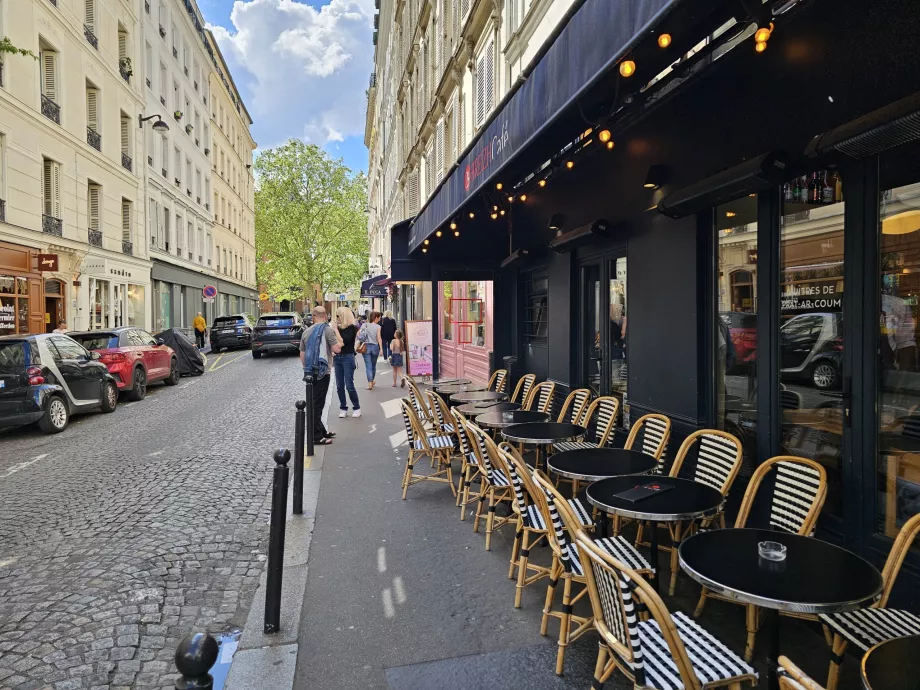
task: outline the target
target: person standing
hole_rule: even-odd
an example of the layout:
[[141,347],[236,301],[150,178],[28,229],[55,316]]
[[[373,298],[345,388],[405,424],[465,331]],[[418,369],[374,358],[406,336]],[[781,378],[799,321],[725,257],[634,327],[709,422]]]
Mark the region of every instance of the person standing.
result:
[[336,354],[333,361],[340,407],[339,418],[347,418],[346,388],[352,404],[352,417],[359,418],[361,415],[359,398],[354,385],[354,374],[356,369],[355,354],[355,342],[358,330],[355,321],[355,316],[351,309],[343,306],[336,311],[336,325],[342,344],[340,352]]
[[393,339],[397,329],[397,325],[393,317],[392,311],[387,310],[384,314],[381,320],[381,336],[383,347],[383,356],[385,360],[389,360],[391,352],[390,344]]
[[61,319],[58,324],[57,328],[56,328],[51,332],[55,333],[67,334],[68,328],[66,320]]
[[207,329],[207,324],[200,311],[193,321],[193,325],[195,332],[197,348],[202,349],[205,347],[205,333]]
[[361,329],[359,333],[358,340],[366,346],[363,354],[365,365],[366,376],[368,381],[368,390],[373,390],[375,384],[376,364],[382,348],[380,320],[380,312],[374,311],[369,315],[368,320]]
[[[393,387],[397,387],[397,382],[401,378],[404,361],[405,344],[403,331],[397,329],[392,340],[389,344],[391,352],[389,359],[393,370]],[[405,387],[405,379],[400,382],[400,387]]]
[[304,371],[304,381],[309,376],[313,376],[313,414],[314,444],[327,445],[331,444],[335,434],[327,430],[322,421],[322,416],[330,381],[329,364],[333,356],[341,351],[342,344],[334,329],[327,323],[327,313],[321,305],[312,309],[313,323],[305,332],[300,344],[300,358]]

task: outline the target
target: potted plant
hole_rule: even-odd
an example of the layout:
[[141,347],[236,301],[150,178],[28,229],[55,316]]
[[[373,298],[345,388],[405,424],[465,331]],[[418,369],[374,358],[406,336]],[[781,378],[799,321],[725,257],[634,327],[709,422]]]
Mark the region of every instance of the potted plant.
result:
[[119,64],[124,74],[128,77],[133,75],[132,63],[130,57],[124,57],[119,60]]
[[177,109],[174,113],[174,117],[177,121],[181,119],[183,115],[182,111],[178,110]]
[[185,127],[185,130],[187,134],[191,134],[193,130],[193,126],[191,124],[187,124]]

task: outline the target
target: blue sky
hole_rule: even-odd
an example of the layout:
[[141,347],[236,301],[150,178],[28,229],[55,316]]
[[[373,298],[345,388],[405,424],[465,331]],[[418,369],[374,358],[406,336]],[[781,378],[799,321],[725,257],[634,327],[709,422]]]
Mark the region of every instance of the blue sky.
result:
[[222,51],[254,122],[251,131],[260,148],[276,146],[291,138],[299,138],[321,146],[355,170],[367,170],[367,151],[363,143],[365,92],[373,64],[372,25],[374,9],[373,0],[196,0],[206,20],[213,27]]

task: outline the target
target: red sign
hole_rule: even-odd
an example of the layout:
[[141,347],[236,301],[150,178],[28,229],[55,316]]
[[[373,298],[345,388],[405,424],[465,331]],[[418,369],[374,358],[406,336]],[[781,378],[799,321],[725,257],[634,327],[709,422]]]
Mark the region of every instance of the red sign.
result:
[[202,292],[204,297],[214,299],[217,295],[218,291],[216,287],[211,285],[208,285],[203,288]]
[[502,126],[500,133],[485,141],[480,151],[467,165],[464,170],[464,189],[467,193],[476,179],[488,171],[494,159],[500,156],[504,156],[503,151],[509,146],[510,137],[506,121]]
[[38,257],[39,271],[44,272],[54,272],[58,271],[58,255],[54,254],[39,254]]

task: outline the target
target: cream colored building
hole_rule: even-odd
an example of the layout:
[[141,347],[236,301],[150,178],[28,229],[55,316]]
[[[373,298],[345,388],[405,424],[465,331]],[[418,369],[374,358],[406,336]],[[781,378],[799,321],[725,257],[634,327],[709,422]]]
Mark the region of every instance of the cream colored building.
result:
[[252,121],[229,72],[212,33],[208,30],[207,35],[216,62],[209,75],[211,137],[210,142],[211,173],[213,193],[211,201],[213,216],[212,231],[215,261],[214,268],[221,282],[219,297],[222,313],[247,312],[254,314],[259,310],[251,299],[257,288],[255,274],[254,201],[253,152],[257,145],[249,131]]
[[0,0],[0,33],[18,47],[31,50],[39,57],[3,55],[0,85],[0,334],[49,331],[65,318],[71,330],[132,325],[150,328],[150,266],[144,232],[143,143],[136,117],[144,108],[141,77],[136,73],[140,53],[139,2],[126,0]]

